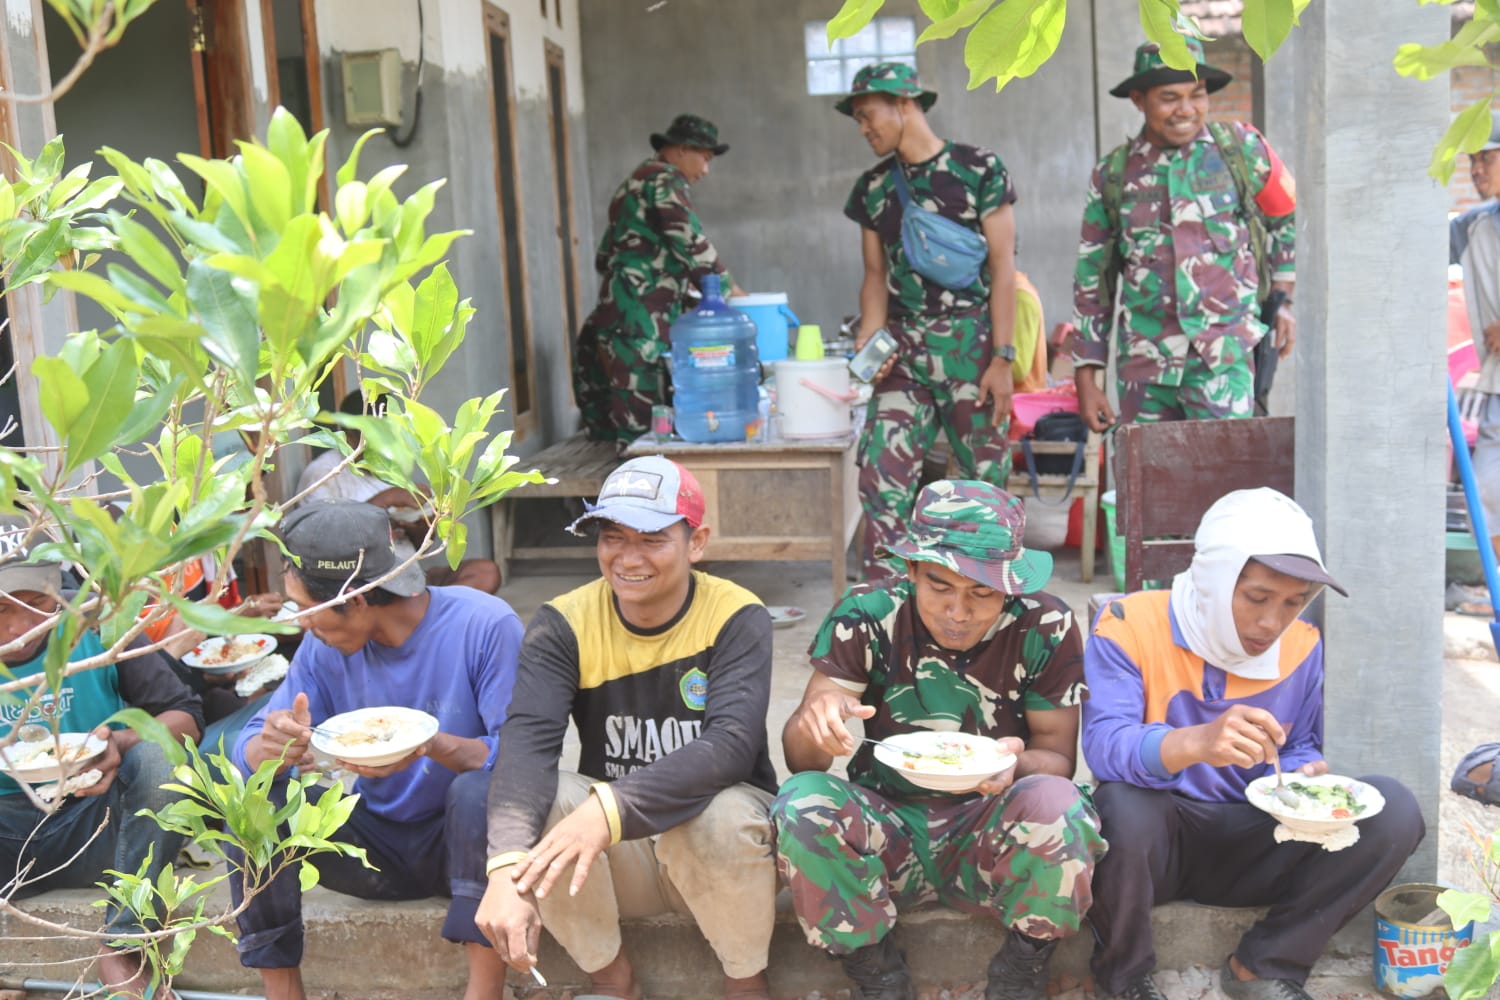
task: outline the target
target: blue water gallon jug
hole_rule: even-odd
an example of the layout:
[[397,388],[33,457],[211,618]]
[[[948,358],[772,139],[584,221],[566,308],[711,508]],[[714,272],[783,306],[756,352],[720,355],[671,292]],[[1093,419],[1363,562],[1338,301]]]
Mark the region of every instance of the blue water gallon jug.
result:
[[675,422],[677,435],[694,443],[742,442],[752,435],[758,420],[759,360],[757,350],[757,326],[753,320],[742,312],[729,306],[722,295],[719,275],[707,275],[702,282],[703,299],[698,309],[682,314],[671,325]]

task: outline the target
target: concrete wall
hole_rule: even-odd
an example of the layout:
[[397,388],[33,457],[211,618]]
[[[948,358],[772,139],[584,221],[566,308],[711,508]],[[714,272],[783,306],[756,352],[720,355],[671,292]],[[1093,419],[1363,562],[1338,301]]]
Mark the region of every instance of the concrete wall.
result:
[[[1447,782],[1438,769],[1442,672],[1443,511],[1446,447],[1443,400],[1447,192],[1425,175],[1432,148],[1448,124],[1448,88],[1442,81],[1420,82],[1398,77],[1390,67],[1391,54],[1401,42],[1436,44],[1448,36],[1447,9],[1389,4],[1375,20],[1362,2],[1337,0],[1304,10],[1295,59],[1298,129],[1303,144],[1299,178],[1299,311],[1304,328],[1320,332],[1303,337],[1297,388],[1297,498],[1315,520],[1331,570],[1349,585],[1352,597],[1324,599],[1327,663],[1325,744],[1329,763],[1342,774],[1383,773],[1402,779],[1418,796],[1428,821],[1428,838],[1406,873],[1431,880],[1435,867],[1438,794]],[[1399,253],[1392,250],[1391,233],[1401,233]]]
[[[651,151],[647,138],[681,112],[692,111],[714,120],[732,149],[693,190],[705,227],[741,285],[750,291],[784,291],[804,322],[836,326],[842,316],[856,312],[860,271],[858,231],[841,210],[858,174],[875,162],[853,123],[832,109],[834,98],[806,94],[803,32],[806,21],[827,19],[838,7],[827,0],[676,0],[664,5],[623,4],[615,0],[581,0],[595,225],[601,227],[613,187]],[[1014,82],[997,96],[990,85],[969,93],[961,38],[922,46],[916,55],[923,82],[941,94],[930,119],[939,135],[995,149],[1010,169],[1018,190],[1019,263],[1041,290],[1048,325],[1070,317],[1072,272],[1086,182],[1094,161],[1091,33],[1086,4],[1069,21],[1058,55],[1034,78]],[[913,0],[888,0],[884,14],[920,14]]]

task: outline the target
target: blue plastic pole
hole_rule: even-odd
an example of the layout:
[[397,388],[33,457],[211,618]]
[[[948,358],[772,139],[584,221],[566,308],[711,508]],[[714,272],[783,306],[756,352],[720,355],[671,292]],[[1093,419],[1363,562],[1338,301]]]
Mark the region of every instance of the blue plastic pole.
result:
[[[1497,610],[1497,621],[1500,621],[1500,574],[1497,570],[1496,558],[1478,489],[1453,386],[1450,377],[1447,396],[1448,424],[1454,459],[1457,463],[1469,513],[1471,528],[1474,535],[1491,600],[1491,606]],[[1500,636],[1497,636],[1497,651],[1500,651]],[[1496,631],[1492,625],[1492,634]]]

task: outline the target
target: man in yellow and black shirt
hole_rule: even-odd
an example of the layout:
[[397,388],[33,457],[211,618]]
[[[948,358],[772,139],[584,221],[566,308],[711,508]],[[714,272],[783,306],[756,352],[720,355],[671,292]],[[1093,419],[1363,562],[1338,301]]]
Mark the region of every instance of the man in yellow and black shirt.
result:
[[[590,977],[590,994],[628,999],[641,995],[628,957],[622,952],[618,919],[674,911],[691,914],[723,964],[725,998],[768,1000],[767,964],[777,886],[768,808],[777,783],[764,732],[771,674],[770,616],[755,595],[732,583],[694,570],[708,540],[702,489],[689,471],[660,456],[630,460],[608,477],[597,501],[569,530],[596,530],[601,578],[543,605],[528,628],[490,790],[488,886],[475,920],[508,964],[524,971],[533,967],[542,925]],[[558,763],[570,715],[582,740],[578,773],[559,772]]]

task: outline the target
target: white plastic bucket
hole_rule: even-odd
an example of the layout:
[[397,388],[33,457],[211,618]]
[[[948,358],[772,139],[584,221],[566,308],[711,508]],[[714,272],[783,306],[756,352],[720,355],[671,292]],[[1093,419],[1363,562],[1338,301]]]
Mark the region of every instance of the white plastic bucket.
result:
[[850,375],[846,359],[838,357],[805,361],[789,359],[775,362],[777,408],[781,422],[781,437],[788,439],[826,438],[846,436],[850,431],[850,407],[856,396],[850,389]]
[[792,331],[800,325],[800,320],[789,307],[786,293],[749,293],[744,295],[729,297],[728,304],[732,307],[746,313],[758,327],[757,346],[760,361],[765,364],[787,358]]

